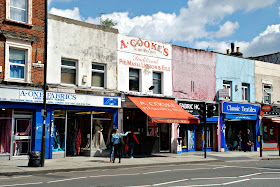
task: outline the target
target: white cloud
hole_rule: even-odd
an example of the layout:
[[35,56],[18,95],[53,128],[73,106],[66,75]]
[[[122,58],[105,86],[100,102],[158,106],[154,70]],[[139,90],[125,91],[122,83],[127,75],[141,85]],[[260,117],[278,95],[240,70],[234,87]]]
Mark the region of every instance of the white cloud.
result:
[[216,33],[216,37],[220,38],[222,37],[226,37],[232,35],[235,31],[236,30],[239,28],[239,24],[238,22],[232,23],[234,22],[227,21],[224,25],[220,26],[220,28],[218,32]]
[[[275,53],[280,51],[280,47],[279,43],[280,39],[280,24],[276,25],[274,25],[268,26],[266,30],[265,31],[261,33],[250,42],[240,42],[236,41],[234,42],[236,47],[240,47],[240,52],[242,52],[244,57],[254,56],[258,56],[268,54]],[[226,53],[226,49],[230,49],[230,43],[225,42],[211,41],[202,41],[200,42],[196,42],[195,47],[196,48],[203,49],[207,49],[207,48],[218,52],[225,53]]]
[[80,14],[79,9],[78,7],[74,7],[74,9],[73,10],[69,9],[62,10],[62,9],[51,8],[49,11],[49,13],[54,14],[60,16],[69,18],[81,21],[85,20],[84,19]]

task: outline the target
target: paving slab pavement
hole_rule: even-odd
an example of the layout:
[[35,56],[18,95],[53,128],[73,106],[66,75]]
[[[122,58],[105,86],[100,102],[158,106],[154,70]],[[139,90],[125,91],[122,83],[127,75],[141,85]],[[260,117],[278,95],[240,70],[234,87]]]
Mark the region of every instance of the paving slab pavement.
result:
[[241,160],[267,160],[280,159],[279,153],[277,149],[277,151],[263,151],[263,157],[260,157],[260,152],[244,152],[240,151],[218,152],[207,152],[207,158],[204,158],[204,152],[199,151],[195,152],[190,152],[178,154],[168,153],[162,153],[146,156],[140,155],[136,155],[134,159],[122,158],[121,163],[118,163],[118,158],[115,163],[110,163],[108,157],[71,157],[55,159],[45,159],[45,167],[28,167],[28,159],[15,159],[4,161],[0,161],[0,175],[4,176],[17,175],[27,175],[34,174],[55,172],[70,171],[76,171],[98,169],[114,169],[127,167],[144,166],[178,164],[194,163],[207,162],[223,162]]

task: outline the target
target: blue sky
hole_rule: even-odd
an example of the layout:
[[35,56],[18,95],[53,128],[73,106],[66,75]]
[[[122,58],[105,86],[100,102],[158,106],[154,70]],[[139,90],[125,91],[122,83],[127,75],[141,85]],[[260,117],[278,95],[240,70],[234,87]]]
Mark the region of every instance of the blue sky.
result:
[[207,50],[211,50],[225,53],[226,49],[230,49],[230,43],[233,42],[238,46],[245,57],[252,56],[256,56],[273,53],[280,52],[280,4],[279,0],[183,0],[148,0],[137,1],[129,0],[49,0],[49,13],[95,24],[100,24],[100,13],[103,13],[101,19],[109,18],[114,20],[118,23],[115,27],[123,34],[146,39],[165,42],[181,46]]

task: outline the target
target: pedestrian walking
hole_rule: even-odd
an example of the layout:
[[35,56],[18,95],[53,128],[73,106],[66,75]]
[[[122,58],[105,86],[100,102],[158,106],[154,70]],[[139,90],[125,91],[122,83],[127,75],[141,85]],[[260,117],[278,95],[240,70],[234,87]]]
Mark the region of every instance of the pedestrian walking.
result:
[[110,152],[110,162],[113,162],[114,154],[114,148],[112,140],[112,134],[115,134],[117,132],[115,131],[117,130],[113,129],[111,134],[110,135],[110,140],[109,138],[110,144],[109,142]]
[[139,142],[132,129],[131,131],[128,135],[126,140],[126,144],[128,144],[129,148],[129,158],[132,159],[133,157],[133,153],[134,143],[137,142],[135,143],[139,144]]
[[111,140],[113,143],[114,151],[114,155],[113,162],[114,164],[117,153],[119,156],[119,163],[121,163],[122,151],[122,147],[121,140],[120,140],[122,136],[127,136],[128,133],[130,133],[130,131],[127,132],[123,134],[124,133],[120,133],[119,134],[118,129],[114,129],[113,132],[112,136],[112,140]]
[[239,147],[238,145],[239,148],[238,148],[240,152],[242,149],[242,131],[240,130],[237,136],[238,138]]

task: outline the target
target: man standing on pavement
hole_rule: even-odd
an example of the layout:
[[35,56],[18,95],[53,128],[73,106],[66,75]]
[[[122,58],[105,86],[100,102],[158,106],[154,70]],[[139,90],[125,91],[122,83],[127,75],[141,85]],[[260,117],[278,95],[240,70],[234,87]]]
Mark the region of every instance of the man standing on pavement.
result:
[[130,133],[130,131],[126,132],[125,134],[121,133],[118,132],[118,129],[114,129],[113,132],[112,136],[112,140],[111,140],[113,143],[114,149],[114,153],[113,164],[115,161],[116,155],[118,152],[119,156],[119,163],[121,163],[122,151],[122,146],[120,138],[123,136],[127,136],[128,133]]

